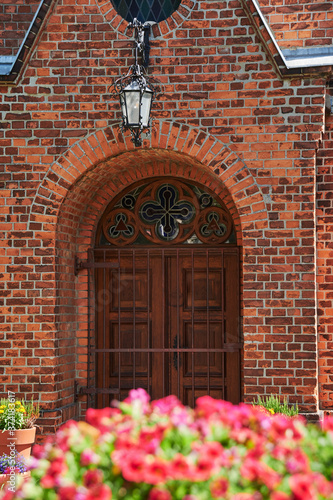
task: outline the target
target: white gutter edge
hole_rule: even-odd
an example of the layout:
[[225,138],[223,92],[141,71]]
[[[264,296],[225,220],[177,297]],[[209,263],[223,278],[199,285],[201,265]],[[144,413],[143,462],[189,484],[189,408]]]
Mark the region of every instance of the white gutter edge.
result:
[[317,57],[315,56],[313,57],[298,58],[292,59],[287,59],[288,63],[287,67],[290,68],[308,67],[321,66],[328,66],[332,65],[333,67],[333,56],[329,56]]
[[[273,43],[279,54],[283,62],[288,69],[307,67],[322,66],[326,66],[333,65],[333,55],[323,56],[312,56],[292,58],[286,58],[279,46],[273,33],[266,19],[261,11],[260,7],[257,0],[251,0],[256,9],[257,13],[269,34]],[[308,49],[304,51],[308,53]]]
[[39,13],[43,3],[43,0],[40,0],[40,3],[31,22],[24,38],[18,50],[14,61],[11,67],[9,72],[6,74],[8,75],[11,73],[14,66],[19,55],[21,50],[25,44],[27,38],[30,33],[31,29],[32,26],[38,16]]

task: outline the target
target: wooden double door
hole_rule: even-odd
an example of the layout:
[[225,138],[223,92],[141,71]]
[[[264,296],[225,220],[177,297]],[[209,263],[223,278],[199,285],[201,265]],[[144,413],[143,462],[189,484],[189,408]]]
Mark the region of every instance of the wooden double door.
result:
[[107,406],[112,399],[124,399],[132,388],[144,388],[155,399],[174,393],[183,403],[193,406],[196,398],[206,394],[236,403],[240,402],[240,352],[241,346],[239,332],[239,257],[237,248],[205,248],[185,246],[181,248],[151,248],[95,250],[96,319],[95,324],[95,359],[97,407]]

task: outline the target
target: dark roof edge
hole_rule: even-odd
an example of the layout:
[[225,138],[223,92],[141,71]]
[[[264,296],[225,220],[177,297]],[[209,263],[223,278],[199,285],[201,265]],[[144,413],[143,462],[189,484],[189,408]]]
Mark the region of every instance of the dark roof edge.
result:
[[[286,50],[281,50],[261,10],[257,0],[241,0],[244,9],[262,42],[266,48],[280,76],[299,76],[322,73],[331,73],[333,65],[333,51],[328,49],[320,54],[313,49],[313,53],[309,54],[309,49]],[[10,69],[6,67],[7,74],[0,74],[0,83],[10,82],[14,83],[28,59],[30,50],[36,41],[42,25],[50,11],[50,8],[54,0],[41,0],[39,7],[36,12],[30,26],[14,60]]]
[[[331,74],[333,65],[333,52],[320,54],[318,52],[309,56],[309,49],[287,50],[281,50],[278,43],[261,10],[257,0],[241,0],[242,5],[252,24],[256,33],[267,50],[277,71],[281,77],[288,77],[324,74]],[[293,51],[293,57],[291,54]]]
[[24,39],[21,44],[14,61],[8,73],[4,75],[0,75],[0,83],[5,82],[10,82],[14,83],[27,60],[31,49],[34,44],[37,40],[37,36],[40,32],[40,29],[47,16],[50,11],[50,8],[54,0],[41,0],[40,4],[36,12],[28,30]]

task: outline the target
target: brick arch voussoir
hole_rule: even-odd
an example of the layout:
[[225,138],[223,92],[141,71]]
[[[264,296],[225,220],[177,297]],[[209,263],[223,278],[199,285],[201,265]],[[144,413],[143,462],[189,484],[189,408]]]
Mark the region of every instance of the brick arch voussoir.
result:
[[[266,206],[262,193],[246,164],[229,147],[203,131],[191,127],[185,124],[166,121],[160,121],[155,124],[150,138],[144,140],[141,148],[135,148],[128,134],[123,134],[117,126],[98,130],[77,142],[66,152],[53,163],[44,178],[35,198],[31,211],[32,221],[37,214],[38,220],[42,221],[44,217],[49,227],[56,224],[61,204],[66,197],[70,189],[84,176],[96,176],[96,166],[103,164],[113,158],[117,157],[119,173],[123,167],[126,171],[126,163],[131,159],[135,159],[139,152],[147,157],[147,176],[149,176],[149,165],[153,159],[161,159],[165,157],[165,151],[169,152],[169,162],[164,162],[164,173],[171,172],[170,162],[178,160],[178,154],[187,159],[179,169],[179,175],[190,178],[198,174],[199,170],[191,167],[200,164],[207,169],[207,174],[213,174],[230,193],[230,199],[225,201],[235,219],[239,219],[240,233],[246,229],[254,228],[257,222],[266,225],[268,220]],[[205,172],[201,168],[200,175],[196,180],[204,183]]]

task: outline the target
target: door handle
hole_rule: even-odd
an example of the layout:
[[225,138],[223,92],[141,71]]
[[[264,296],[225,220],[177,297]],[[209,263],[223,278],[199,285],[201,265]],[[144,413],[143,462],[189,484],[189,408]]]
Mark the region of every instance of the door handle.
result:
[[[182,366],[182,360],[181,356],[179,352],[174,352],[173,355],[173,365],[176,371],[177,370]],[[172,345],[173,349],[181,348],[180,344],[179,346],[177,340],[177,335],[176,335],[173,340],[173,344]],[[178,356],[179,358],[179,363],[178,360]]]

